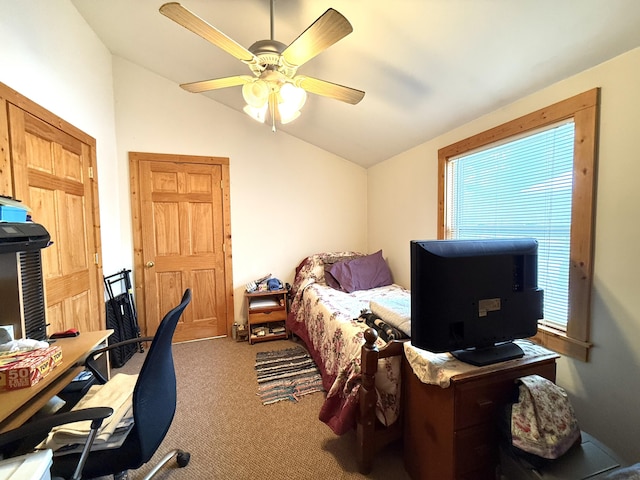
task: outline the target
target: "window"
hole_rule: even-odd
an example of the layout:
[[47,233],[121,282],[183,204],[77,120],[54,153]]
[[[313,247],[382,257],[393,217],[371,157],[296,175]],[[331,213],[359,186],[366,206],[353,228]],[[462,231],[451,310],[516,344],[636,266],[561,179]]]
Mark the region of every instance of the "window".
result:
[[568,316],[568,290],[573,166],[574,124],[572,120],[503,143],[450,159],[447,165],[447,202],[445,228],[445,239],[534,237],[539,241],[538,262],[538,284],[544,291],[544,323],[565,330]]
[[588,361],[590,299],[592,279],[592,252],[597,112],[599,90],[595,89],[439,150],[439,238],[478,238],[532,236],[539,240],[539,284],[545,291],[545,318],[540,323],[537,341],[559,352]]

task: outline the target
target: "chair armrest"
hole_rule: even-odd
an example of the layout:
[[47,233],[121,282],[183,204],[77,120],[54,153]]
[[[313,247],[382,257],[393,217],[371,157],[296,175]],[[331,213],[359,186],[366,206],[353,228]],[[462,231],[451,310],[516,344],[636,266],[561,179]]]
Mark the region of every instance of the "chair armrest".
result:
[[19,440],[34,435],[45,436],[53,427],[73,422],[90,420],[97,423],[96,429],[100,427],[104,419],[112,415],[114,410],[109,407],[92,407],[94,408],[80,409],[64,413],[55,414],[32,421],[7,432],[0,434],[0,448]]
[[90,370],[96,379],[100,384],[104,384],[108,381],[95,365],[95,360],[96,356],[109,351],[115,348],[134,343],[148,342],[153,340],[153,337],[139,337],[126,340],[109,345],[105,347],[94,350],[89,354],[85,360],[84,365],[88,370]]

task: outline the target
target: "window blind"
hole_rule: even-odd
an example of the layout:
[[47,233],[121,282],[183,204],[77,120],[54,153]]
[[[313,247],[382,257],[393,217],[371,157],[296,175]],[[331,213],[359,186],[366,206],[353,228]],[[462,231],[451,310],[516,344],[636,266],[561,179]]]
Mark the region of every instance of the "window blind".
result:
[[569,276],[571,211],[573,176],[574,122],[555,125],[527,136],[452,159],[448,164],[447,179],[447,238],[466,239],[531,237],[538,239],[538,286],[544,290],[544,322],[562,329],[566,329],[568,310],[568,280]]

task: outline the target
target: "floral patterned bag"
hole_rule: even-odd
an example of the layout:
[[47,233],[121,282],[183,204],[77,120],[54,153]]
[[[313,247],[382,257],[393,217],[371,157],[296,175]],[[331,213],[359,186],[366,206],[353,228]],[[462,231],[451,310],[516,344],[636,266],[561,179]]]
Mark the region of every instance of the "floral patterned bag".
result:
[[511,406],[511,429],[512,445],[525,452],[547,459],[555,459],[561,456],[572,446],[581,439],[580,429],[572,406],[565,391],[554,383],[538,375],[531,375],[519,379],[519,401]]

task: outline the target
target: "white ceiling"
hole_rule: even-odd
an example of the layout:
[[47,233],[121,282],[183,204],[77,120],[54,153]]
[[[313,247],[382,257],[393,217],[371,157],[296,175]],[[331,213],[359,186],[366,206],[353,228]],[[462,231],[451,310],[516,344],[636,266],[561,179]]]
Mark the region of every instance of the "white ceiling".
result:
[[[366,91],[364,99],[356,106],[310,94],[299,119],[278,129],[363,166],[371,166],[548,85],[586,69],[640,45],[640,0],[275,0],[275,39],[288,45],[330,6],[343,14],[354,25],[352,33],[304,65],[298,73]],[[70,0],[110,51],[178,84],[249,73],[247,65],[158,13],[164,0]],[[257,40],[270,38],[270,0],[182,0],[181,4],[247,48]],[[240,86],[199,94],[242,112],[243,103]]]

